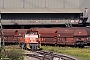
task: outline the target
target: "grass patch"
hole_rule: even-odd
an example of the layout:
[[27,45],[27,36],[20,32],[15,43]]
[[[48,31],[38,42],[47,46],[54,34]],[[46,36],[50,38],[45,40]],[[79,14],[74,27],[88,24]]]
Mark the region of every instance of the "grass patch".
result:
[[52,46],[54,47],[50,46],[42,46],[43,51],[44,50],[51,51],[63,54],[66,54],[74,57],[80,60],[90,60],[90,48],[78,48],[66,47],[56,47]]
[[21,50],[14,50],[16,49],[12,50],[14,49],[7,51],[7,57],[11,59],[12,60],[23,60],[24,56],[23,58],[23,51]]
[[[18,49],[18,46],[13,46],[15,45],[11,46],[5,46],[6,49],[4,50],[7,52],[4,52],[3,48],[0,52],[0,58],[8,58],[11,60],[23,60],[24,59],[23,55],[24,51],[20,49]],[[2,59],[0,59],[0,60],[1,60]]]

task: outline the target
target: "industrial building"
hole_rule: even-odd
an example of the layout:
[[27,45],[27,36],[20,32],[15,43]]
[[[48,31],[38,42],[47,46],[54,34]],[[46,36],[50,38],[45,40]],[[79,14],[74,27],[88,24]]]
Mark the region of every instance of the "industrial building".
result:
[[[49,25],[47,26],[51,25],[53,26],[57,25],[61,26],[62,25],[68,24],[68,23],[73,25],[77,25],[79,21],[80,15],[81,14],[83,13],[85,8],[88,8],[88,12],[89,12],[90,11],[90,7],[89,4],[90,0],[0,0],[0,4],[1,18],[2,25],[6,28],[7,25],[9,29],[10,26],[14,26],[15,27],[16,25],[20,27],[20,28],[24,28],[26,26],[32,26],[30,25],[34,26]],[[90,14],[88,13],[88,19],[87,22],[90,22]]]

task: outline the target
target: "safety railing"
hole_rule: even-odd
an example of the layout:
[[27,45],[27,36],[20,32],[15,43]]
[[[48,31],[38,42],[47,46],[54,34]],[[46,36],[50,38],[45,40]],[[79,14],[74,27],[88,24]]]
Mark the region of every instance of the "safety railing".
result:
[[3,25],[11,25],[15,24],[24,25],[28,24],[26,25],[30,25],[43,24],[69,24],[67,23],[72,24],[77,24],[78,22],[78,20],[3,20],[1,21]]

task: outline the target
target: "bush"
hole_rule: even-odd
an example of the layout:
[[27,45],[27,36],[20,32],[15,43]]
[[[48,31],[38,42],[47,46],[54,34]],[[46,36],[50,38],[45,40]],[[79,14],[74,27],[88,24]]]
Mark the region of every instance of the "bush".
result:
[[7,53],[7,57],[11,59],[9,60],[23,60],[24,58],[21,50],[9,50]]
[[0,53],[1,51],[1,46],[0,48]]
[[0,47],[0,60],[1,60],[1,58],[5,57],[5,53],[2,47]]
[[23,55],[23,51],[22,50],[18,50],[13,49],[6,51],[6,55],[4,51],[0,51],[0,59],[3,58],[9,58],[11,60],[23,60],[24,59]]

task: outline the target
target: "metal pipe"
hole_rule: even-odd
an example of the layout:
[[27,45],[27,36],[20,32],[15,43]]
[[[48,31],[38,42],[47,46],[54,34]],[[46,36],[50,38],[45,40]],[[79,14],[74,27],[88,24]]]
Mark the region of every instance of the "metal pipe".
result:
[[65,8],[65,0],[63,0],[63,8]]
[[1,10],[0,13],[0,22],[1,34],[1,42],[3,42],[2,46],[3,44],[4,53],[5,51],[5,47],[4,36],[2,25],[1,18]]
[[[0,12],[0,27],[1,25],[1,10]],[[1,46],[1,37],[0,39],[0,48]]]
[[46,0],[45,1],[45,9],[46,7]]
[[4,8],[4,0],[2,0],[2,8]]
[[23,8],[25,8],[25,0],[22,0],[23,4]]

